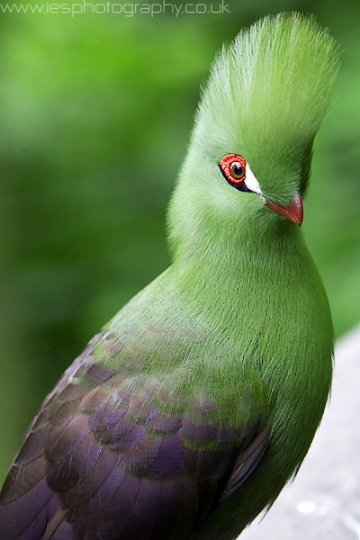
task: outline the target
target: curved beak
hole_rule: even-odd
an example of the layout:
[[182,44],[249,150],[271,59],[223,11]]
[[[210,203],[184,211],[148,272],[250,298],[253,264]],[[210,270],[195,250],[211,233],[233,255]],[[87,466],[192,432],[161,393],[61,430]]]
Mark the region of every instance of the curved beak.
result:
[[287,219],[296,223],[300,226],[303,220],[303,205],[301,196],[299,192],[295,192],[291,201],[288,205],[284,206],[279,205],[268,200],[263,196],[260,186],[258,182],[248,163],[245,183],[248,191],[253,192],[257,194],[265,201],[265,205],[269,208],[282,215]]
[[301,196],[299,192],[295,192],[292,201],[286,206],[281,206],[274,203],[266,199],[265,205],[269,208],[282,215],[287,219],[296,223],[300,226],[303,220],[303,207],[302,200]]

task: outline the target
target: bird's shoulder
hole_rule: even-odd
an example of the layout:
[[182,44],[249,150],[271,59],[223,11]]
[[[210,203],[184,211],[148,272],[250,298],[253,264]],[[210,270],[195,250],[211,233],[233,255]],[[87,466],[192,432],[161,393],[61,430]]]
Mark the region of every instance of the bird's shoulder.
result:
[[[185,538],[191,529],[201,523],[212,508],[238,488],[256,466],[265,451],[269,437],[265,411],[248,406],[259,411],[251,420],[240,417],[234,424],[219,414],[215,398],[204,389],[187,383],[187,392],[181,395],[175,392],[176,385],[169,384],[170,370],[146,369],[154,352],[148,342],[159,344],[159,334],[168,340],[166,329],[149,324],[147,329],[143,324],[137,345],[116,327],[108,328],[93,339],[66,372],[46,399],[31,426],[4,485],[1,503],[9,507],[7,521],[14,524],[14,532],[19,526],[18,509],[23,508],[24,516],[43,513],[43,526],[48,538],[53,538],[51,531],[82,528],[106,536],[123,527],[123,538],[130,539],[135,529],[140,538],[144,527],[151,526],[154,532],[149,538]],[[21,526],[31,539],[37,537],[29,532],[34,525],[29,516]],[[137,517],[149,506],[150,523],[140,523]],[[164,511],[168,519],[164,526]]]

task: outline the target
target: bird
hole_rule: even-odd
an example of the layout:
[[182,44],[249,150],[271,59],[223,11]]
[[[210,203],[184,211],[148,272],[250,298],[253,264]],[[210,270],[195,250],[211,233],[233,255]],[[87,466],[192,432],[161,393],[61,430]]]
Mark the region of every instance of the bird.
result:
[[332,86],[339,67],[338,47],[328,30],[320,26],[313,17],[294,12],[266,16],[244,29],[217,54],[200,98],[188,148],[168,209],[167,226],[171,265],[125,305],[87,345],[46,398],[28,430],[4,484],[0,499],[0,539],[10,540],[234,540],[258,514],[269,510],[286,483],[294,478],[310,446],[328,401],[332,378],[334,333],[328,299],[320,276],[305,241],[302,227],[303,205],[309,182],[314,138],[328,110]]

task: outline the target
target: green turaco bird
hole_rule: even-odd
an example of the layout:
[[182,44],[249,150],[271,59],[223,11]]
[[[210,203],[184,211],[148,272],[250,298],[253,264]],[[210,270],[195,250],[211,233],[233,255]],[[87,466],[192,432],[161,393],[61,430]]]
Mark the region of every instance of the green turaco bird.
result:
[[328,397],[332,374],[333,330],[326,293],[302,235],[302,201],[309,179],[313,140],[324,116],[337,67],[336,47],[332,38],[311,19],[293,13],[264,18],[238,35],[234,42],[217,57],[197,112],[191,143],[170,205],[168,221],[173,264],[133,299],[100,332],[73,363],[44,402],[29,429],[2,489],[0,516],[0,540],[232,540],[261,512],[272,504],[287,481],[297,472],[317,429]]

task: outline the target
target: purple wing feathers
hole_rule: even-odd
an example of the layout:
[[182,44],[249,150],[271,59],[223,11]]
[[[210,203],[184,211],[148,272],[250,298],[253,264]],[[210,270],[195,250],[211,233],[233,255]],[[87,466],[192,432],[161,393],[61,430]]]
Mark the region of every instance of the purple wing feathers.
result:
[[[261,458],[267,446],[268,434],[258,437],[259,425],[234,428],[207,419],[214,407],[210,400],[193,404],[189,413],[169,414],[157,411],[147,396],[151,397],[152,387],[144,384],[138,392],[130,392],[121,388],[119,374],[114,375],[105,367],[88,362],[90,346],[64,375],[51,395],[46,399],[40,412],[30,427],[22,447],[13,464],[0,496],[0,538],[8,540],[93,540],[99,538],[106,540],[185,540],[193,529],[200,525],[222,498],[229,496],[251,472]],[[239,455],[245,456],[245,465],[239,462]]]

